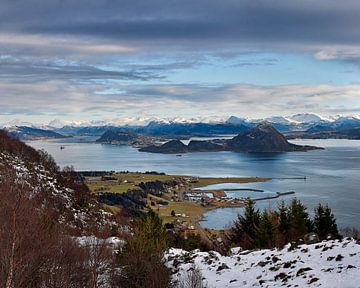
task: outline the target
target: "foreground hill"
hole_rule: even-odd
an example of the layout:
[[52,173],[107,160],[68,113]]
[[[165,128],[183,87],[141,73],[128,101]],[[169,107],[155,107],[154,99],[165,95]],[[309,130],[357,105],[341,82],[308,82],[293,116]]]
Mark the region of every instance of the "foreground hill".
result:
[[284,152],[305,151],[317,149],[322,149],[314,146],[308,146],[296,145],[288,142],[285,137],[267,122],[263,122],[243,132],[231,139],[227,140],[197,141],[191,141],[188,146],[177,140],[172,140],[160,146],[156,146],[154,145],[140,149],[141,152],[162,153],[177,153],[200,152],[227,151],[259,153],[278,152]]
[[166,256],[168,266],[175,272],[173,279],[183,279],[189,277],[185,274],[191,269],[198,268],[203,278],[203,282],[208,284],[212,287],[283,287],[324,287],[328,288],[349,287],[359,287],[360,275],[360,245],[351,239],[326,241],[309,245],[303,245],[293,248],[289,245],[280,251],[275,249],[269,250],[247,251],[237,253],[237,248],[232,248],[233,254],[229,256],[223,256],[216,252],[189,252],[179,249],[170,249]]
[[49,212],[53,221],[62,225],[72,233],[83,233],[105,229],[114,224],[111,214],[102,210],[100,205],[84,183],[77,176],[75,172],[70,169],[66,169],[61,171],[54,161],[49,155],[42,151],[37,151],[16,139],[9,137],[5,131],[0,130],[0,178],[2,186],[10,185],[15,187],[19,183],[23,183],[21,189],[22,197],[34,200],[36,206]]

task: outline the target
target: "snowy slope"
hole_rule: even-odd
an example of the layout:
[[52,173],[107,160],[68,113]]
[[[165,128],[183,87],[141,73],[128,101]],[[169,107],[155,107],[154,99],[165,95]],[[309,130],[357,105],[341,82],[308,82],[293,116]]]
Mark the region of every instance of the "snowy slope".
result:
[[298,114],[287,117],[287,118],[300,123],[317,123],[323,121],[327,121],[328,119],[324,117],[320,116],[316,114],[310,113],[301,113],[303,114]]
[[112,214],[102,210],[94,200],[89,200],[87,209],[81,209],[75,206],[75,191],[62,185],[51,171],[47,171],[45,167],[39,163],[25,161],[22,157],[5,152],[0,152],[0,167],[4,165],[7,169],[12,168],[16,174],[16,181],[24,182],[29,198],[40,198],[43,206],[54,210],[58,222],[70,228],[80,228],[84,230],[95,224],[99,229],[107,227],[111,225],[115,225]]
[[353,240],[348,239],[343,241],[333,240],[310,245],[301,245],[292,250],[289,245],[281,250],[264,250],[235,253],[231,256],[222,256],[216,252],[189,252],[179,249],[171,249],[166,256],[168,266],[172,268],[175,273],[174,280],[183,279],[190,268],[196,266],[200,269],[208,287],[286,287],[311,287],[344,288],[360,287],[360,245]]

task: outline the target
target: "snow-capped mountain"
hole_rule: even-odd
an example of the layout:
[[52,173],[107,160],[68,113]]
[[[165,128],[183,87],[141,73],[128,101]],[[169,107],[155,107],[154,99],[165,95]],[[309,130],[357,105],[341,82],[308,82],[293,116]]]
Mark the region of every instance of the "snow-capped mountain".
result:
[[15,119],[4,123],[0,125],[1,128],[9,128],[19,126],[17,127],[24,126],[35,128],[39,126],[41,126],[41,124],[37,124],[24,121],[23,121],[19,119]]
[[316,114],[310,113],[304,113],[300,114],[297,114],[290,116],[287,117],[287,119],[300,123],[318,123],[323,121],[327,121],[331,120],[329,118],[320,116]]
[[[294,115],[284,116],[279,115],[260,119],[254,119],[243,117],[231,116],[227,119],[220,117],[211,116],[205,117],[167,117],[163,118],[155,117],[133,117],[98,120],[80,121],[61,120],[57,119],[51,121],[45,125],[23,122],[17,119],[5,123],[3,126],[9,130],[14,129],[11,127],[28,127],[57,132],[64,135],[79,135],[100,136],[109,129],[121,129],[141,134],[190,136],[188,135],[209,136],[231,134],[236,134],[254,126],[263,121],[267,121],[282,133],[296,133],[296,136],[290,137],[305,137],[307,133],[322,133],[321,138],[326,138],[328,137],[358,139],[354,134],[358,135],[360,130],[360,115],[346,116],[334,116],[326,117],[311,113],[303,113]],[[311,134],[312,139],[318,137],[317,134]],[[323,134],[331,131],[332,135]],[[342,131],[341,136],[335,133]],[[347,131],[351,129],[356,129],[356,131]]]
[[227,123],[234,125],[239,125],[243,124],[245,125],[251,122],[252,121],[247,118],[240,118],[235,116],[231,116],[226,120],[226,124]]
[[273,116],[271,117],[265,118],[265,120],[271,123],[275,124],[279,124],[292,125],[297,124],[300,122],[295,120],[294,120],[288,117],[278,116]]

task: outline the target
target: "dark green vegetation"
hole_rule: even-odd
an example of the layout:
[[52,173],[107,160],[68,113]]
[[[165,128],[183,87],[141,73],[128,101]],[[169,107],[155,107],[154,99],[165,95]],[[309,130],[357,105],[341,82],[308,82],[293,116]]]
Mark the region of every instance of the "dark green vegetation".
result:
[[[255,207],[253,202],[249,201],[245,209],[244,215],[239,215],[230,232],[230,240],[232,245],[239,246],[245,249],[282,247],[287,243],[294,241],[298,241],[302,239],[310,241],[308,242],[332,238],[332,239],[340,237],[336,223],[336,220],[329,207],[319,204],[315,210],[314,220],[310,218],[304,205],[298,199],[294,199],[287,207],[283,201],[276,211],[270,211],[266,210],[261,213]],[[310,236],[310,232],[317,233]]]

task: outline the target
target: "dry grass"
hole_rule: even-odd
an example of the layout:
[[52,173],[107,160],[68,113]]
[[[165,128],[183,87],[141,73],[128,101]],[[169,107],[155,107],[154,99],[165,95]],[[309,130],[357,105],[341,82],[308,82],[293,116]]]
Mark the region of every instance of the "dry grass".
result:
[[98,179],[98,177],[86,177],[86,183],[90,189],[94,193],[104,192],[117,193],[123,193],[130,189],[136,188],[139,183],[144,182],[157,181],[155,180],[163,181],[182,178],[186,178],[193,179],[193,183],[191,185],[195,188],[202,187],[215,184],[228,183],[241,183],[260,182],[269,180],[269,178],[260,178],[256,177],[248,178],[235,177],[223,178],[201,178],[188,176],[166,175],[149,174],[139,173],[115,173],[110,176],[116,178],[116,180],[104,181]]
[[[165,222],[170,222],[176,219],[180,219],[180,220],[194,223],[200,220],[205,212],[209,210],[208,209],[203,207],[199,204],[187,201],[182,201],[184,202],[169,202],[169,205],[165,206],[161,206],[159,209],[159,215],[163,220]],[[185,214],[190,217],[176,217],[176,218],[171,216],[171,211],[173,210],[178,214]]]
[[226,178],[198,178],[198,182],[193,184],[195,188],[202,187],[210,185],[226,183],[245,183],[258,182],[262,182],[270,180],[270,178],[266,178],[252,177],[248,178],[234,177],[228,177]]
[[110,175],[118,180],[113,180],[103,181],[98,179],[98,177],[86,177],[86,183],[91,191],[91,192],[96,193],[102,192],[119,193],[124,193],[130,189],[136,188],[139,183],[144,182],[157,181],[155,180],[163,181],[180,178],[180,176],[168,175],[145,174],[143,173],[115,173]]

